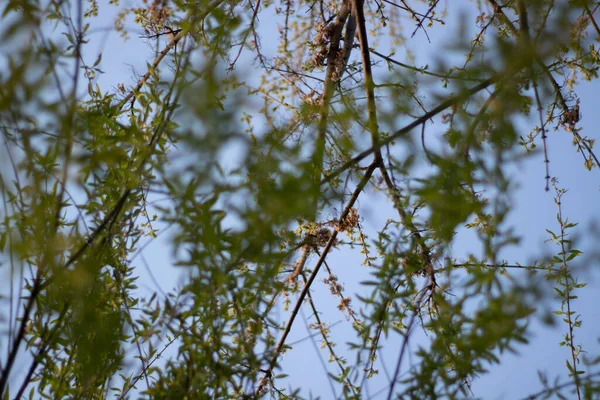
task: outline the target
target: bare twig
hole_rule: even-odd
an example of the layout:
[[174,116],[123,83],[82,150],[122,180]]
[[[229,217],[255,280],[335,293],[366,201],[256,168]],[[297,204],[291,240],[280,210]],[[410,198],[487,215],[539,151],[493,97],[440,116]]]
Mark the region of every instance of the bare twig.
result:
[[423,23],[429,16],[429,15],[435,8],[439,2],[439,0],[436,0],[430,7],[426,13],[421,19],[417,25],[411,36],[412,38],[415,35],[419,28],[423,29],[424,32],[429,42],[430,42],[430,40],[426,30],[423,27]]
[[450,107],[461,102],[479,92],[507,77],[512,76],[518,72],[517,70],[512,70],[504,74],[499,74],[487,79],[471,88],[466,90],[460,94],[450,96],[430,111],[419,118],[408,124],[404,127],[394,132],[374,146],[360,153],[340,166],[322,179],[321,184],[327,183],[361,161],[381,148],[391,143],[398,138],[403,136],[418,126]]
[[409,321],[408,325],[406,327],[402,344],[398,357],[392,380],[390,386],[388,393],[387,400],[391,400],[396,382],[400,373],[401,364],[407,349],[408,343],[410,337],[411,331],[417,318],[419,307],[425,296],[426,290],[420,290],[421,294],[417,300]]
[[[277,360],[282,351],[288,336],[302,304],[307,295],[310,288],[335,241],[338,231],[334,230],[330,238],[325,246],[319,259],[298,298],[287,322],[281,337],[276,347],[271,361],[267,369],[263,371],[265,375],[261,381],[256,392],[257,396],[263,392],[268,382],[271,378],[273,370],[277,364]],[[368,168],[353,193],[339,219],[337,223],[341,224],[350,212],[360,193],[364,188],[370,179],[377,167],[377,163],[372,163]]]
[[157,68],[160,63],[169,52],[176,46],[180,39],[181,39],[185,36],[187,32],[183,30],[181,30],[165,47],[158,55],[148,69],[148,70],[138,81],[136,85],[115,107],[117,111],[121,110],[134,96],[140,90]]
[[[563,95],[561,87],[558,84],[552,73],[539,56],[534,55],[534,59],[535,61],[543,71],[554,88],[562,110],[566,113],[569,112],[569,108]],[[519,36],[519,31],[512,22],[505,14],[502,9],[495,0],[488,0],[492,5],[496,14],[500,16],[503,21],[515,36]],[[574,128],[574,124],[570,124],[570,130],[575,138],[578,145],[584,144],[583,145],[588,153],[594,160],[596,162],[596,166],[600,168],[600,161],[588,144],[579,134]]]
[[431,72],[424,68],[421,68],[403,63],[398,61],[375,50],[371,49],[370,48],[370,52],[390,63],[422,74],[444,79],[448,79],[464,81],[480,82],[485,79],[472,78],[455,76],[449,74],[445,75],[439,73]]

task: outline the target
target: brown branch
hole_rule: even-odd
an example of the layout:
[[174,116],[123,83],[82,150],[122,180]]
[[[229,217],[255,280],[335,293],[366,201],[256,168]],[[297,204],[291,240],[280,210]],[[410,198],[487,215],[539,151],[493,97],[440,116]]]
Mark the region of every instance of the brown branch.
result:
[[[534,400],[541,396],[545,399],[549,398],[553,394],[558,394],[559,390],[578,384],[576,380],[571,380],[560,384],[556,383],[555,385],[550,387],[546,387],[538,392],[531,394],[526,397],[521,398],[521,400]],[[597,385],[597,382],[592,379],[600,376],[600,372],[594,372],[579,380],[582,383],[586,383],[592,387],[591,385]]]
[[502,74],[498,74],[491,78],[489,78],[458,95],[454,95],[450,96],[429,112],[388,136],[382,140],[376,145],[360,153],[340,166],[321,180],[321,184],[328,183],[345,171],[354,166],[371,154],[409,132],[413,129],[450,107],[461,102],[475,94],[483,90],[505,78],[512,76],[518,72],[522,67]]
[[327,60],[327,66],[323,92],[321,98],[321,103],[320,116],[317,129],[318,135],[315,150],[315,182],[318,182],[321,178],[325,149],[325,140],[329,114],[330,102],[333,94],[335,78],[337,66],[337,61],[339,50],[339,45],[341,38],[343,28],[350,13],[350,9],[347,2],[344,2],[334,22],[327,28],[330,33],[330,45]]
[[[362,389],[368,377],[368,372],[374,368],[375,358],[376,353],[379,348],[379,343],[381,339],[381,334],[383,333],[386,314],[387,308],[392,305],[392,300],[389,298],[392,296],[389,296],[381,303],[385,305],[381,309],[381,310],[378,314],[376,319],[373,324],[376,325],[375,332],[373,336],[373,340],[370,342],[372,343],[370,347],[366,366],[363,371],[364,371],[363,377],[361,381],[360,388]],[[393,293],[396,293],[400,286],[399,282],[393,289]],[[363,343],[363,349],[366,348],[366,340],[364,345]],[[389,375],[387,380],[391,380],[389,377]],[[386,370],[386,376],[388,374]]]
[[180,39],[181,39],[186,35],[186,31],[181,30],[165,47],[154,60],[148,69],[148,70],[139,80],[135,87],[115,106],[117,112],[121,110],[134,96],[142,87],[145,84],[152,74],[157,68],[160,63],[169,52],[172,49],[176,46]]
[[426,291],[425,288],[421,291],[421,294],[416,301],[415,307],[411,316],[405,332],[403,341],[397,361],[393,376],[388,393],[387,400],[391,400],[396,382],[400,374],[400,370],[403,358],[407,348],[410,335],[412,329],[416,320],[418,314],[418,310],[425,296]]
[[425,239],[412,221],[408,214],[401,205],[401,199],[395,184],[391,179],[385,165],[382,165],[380,169],[387,187],[393,200],[394,206],[400,216],[402,223],[415,239],[423,260],[423,272],[430,280],[429,288],[432,292],[437,285],[435,275],[435,270],[433,266],[431,254],[431,249],[427,244]]
[[593,14],[587,5],[588,4],[584,4],[584,7],[587,14],[598,35],[600,36],[600,28],[597,23],[594,17],[593,18]]
[[430,72],[425,69],[403,63],[396,60],[390,57],[376,51],[377,50],[370,49],[370,52],[378,56],[388,62],[407,69],[426,75],[444,79],[451,79],[455,80],[466,81],[481,82],[483,79],[453,76],[449,74],[447,75],[439,74],[441,73]]
[[[38,273],[34,280],[34,284],[30,293],[29,298],[24,310],[18,334],[13,342],[13,347],[8,358],[7,364],[3,370],[0,379],[0,394],[4,393],[5,387],[19,348],[20,344],[24,337],[26,325],[29,321],[29,317],[36,299],[40,292],[50,284],[55,276],[51,276],[42,282],[41,271],[39,268]],[[127,200],[132,192],[132,189],[126,189],[110,212],[104,218],[98,227],[90,234],[86,240],[69,258],[62,267],[67,268],[82,256],[86,249],[92,245],[105,229],[110,230],[118,218]],[[154,135],[149,144],[154,147],[165,125],[157,127]],[[62,313],[56,321],[56,330],[66,315],[71,305],[67,302]],[[140,165],[140,169],[146,162],[148,155]],[[174,110],[172,109],[169,112],[171,116]],[[26,380],[22,385],[26,385]]]
[[[562,109],[565,113],[569,112],[569,108],[563,95],[561,87],[558,84],[552,73],[540,57],[536,54],[534,54],[534,59],[547,77],[554,88]],[[499,15],[504,22],[515,36],[519,37],[519,32],[510,19],[505,14],[502,9],[495,0],[488,0],[492,5],[496,14]],[[577,144],[582,143],[588,153],[594,160],[600,169],[600,162],[596,155],[593,151],[574,128],[574,123],[570,123],[570,131],[576,139]]]
[[439,0],[436,0],[434,4],[430,6],[430,7],[426,13],[419,22],[416,27],[411,36],[412,39],[420,27],[424,32],[429,42],[430,42],[430,39],[424,27],[423,29],[423,24],[425,20],[429,15],[435,8],[439,2]]
[[[264,375],[256,392],[256,397],[260,396],[263,392],[267,383],[271,378],[273,370],[277,364],[277,360],[282,351],[293,324],[302,304],[308,293],[320,269],[333,245],[337,236],[338,230],[334,230],[317,262],[296,303],[287,322],[281,337],[274,352],[273,357],[267,369],[263,371]],[[338,220],[338,225],[343,224],[345,219],[356,201],[360,193],[364,188],[378,166],[374,161],[367,169],[363,177],[357,186],[340,216]]]
[[303,245],[300,258],[297,261],[294,270],[284,282],[288,282],[291,283],[295,282],[298,276],[302,271],[310,253],[310,245]]
[[[256,5],[254,8],[250,0],[250,8],[253,9],[253,14],[249,28],[246,32],[243,38],[239,44],[239,49],[237,54],[233,61],[230,64],[228,68],[229,71],[233,70],[241,54],[249,36],[250,32],[255,32],[255,24],[260,5],[260,0],[258,0]],[[255,45],[260,55],[259,47],[258,41],[255,40]]]
[[344,34],[344,42],[342,50],[343,52],[343,59],[338,69],[339,71],[339,80],[342,80],[343,75],[347,69],[348,64],[349,60],[353,47],[354,43],[354,39],[356,35],[356,13],[352,10],[349,18],[346,24],[346,28]]
[[[66,184],[71,158],[73,139],[72,127],[76,112],[77,94],[77,90],[79,79],[79,71],[82,60],[81,53],[81,46],[84,41],[83,32],[83,11],[82,0],[78,0],[76,5],[77,17],[76,27],[70,18],[76,40],[75,51],[75,58],[74,71],[70,103],[68,109],[70,115],[70,119],[65,134],[66,138],[62,177],[62,184],[57,197],[55,214],[52,227],[55,235],[59,227],[61,211],[63,207],[63,200],[66,190]],[[19,330],[16,336],[10,345],[7,362],[6,366],[2,370],[0,381],[0,396],[4,393],[12,368],[16,359],[16,355],[25,336],[26,327],[29,322],[30,313],[32,312],[38,296],[43,288],[42,275],[42,268],[38,268],[32,289],[29,294],[19,326]],[[62,90],[56,70],[53,65],[52,71],[55,78],[61,99],[66,103],[66,99]],[[27,375],[30,378],[36,365],[35,360]],[[46,265],[48,254],[45,253],[42,265]],[[11,315],[12,313],[12,302],[11,304]],[[47,51],[49,50],[44,46]]]
[[401,0],[404,5],[400,5],[393,2],[389,0],[382,0],[383,2],[391,5],[398,8],[406,11],[410,13],[412,18],[413,18],[418,21],[420,19],[416,17],[421,17],[425,19],[427,19],[432,22],[434,21],[439,23],[443,25],[444,21],[415,11],[406,5],[405,1]]
[[[312,76],[301,72],[295,71],[293,71],[289,69],[284,69],[273,66],[268,69],[272,70],[285,74],[293,75],[298,77],[302,77],[314,80],[321,83],[324,83],[324,80],[318,77]],[[304,81],[303,83],[308,86]]]
[[[346,21],[351,12],[352,6],[359,26],[359,37],[361,41],[361,52],[366,49],[367,58],[363,60],[365,71],[365,76],[372,79],[367,79],[367,91],[371,93],[371,98],[367,97],[367,101],[370,107],[369,120],[375,145],[377,141],[377,130],[372,78],[368,53],[368,46],[366,42],[366,31],[364,23],[364,15],[361,7],[357,7],[356,0],[348,0],[353,2],[351,6],[346,1],[342,6],[333,24],[328,27],[330,43],[327,59],[327,68],[322,96],[314,163],[315,167],[315,181],[319,182],[321,178],[323,161],[325,152],[326,134],[330,104],[334,89],[334,83],[339,79],[338,70],[339,45],[341,40],[342,31]],[[337,236],[338,230],[333,231],[314,269],[304,287],[285,327],[281,338],[277,345],[274,355],[267,369],[263,371],[265,375],[262,379],[256,392],[257,396],[261,394],[271,376],[289,333],[301,306],[320,268],[328,254]],[[348,204],[340,216],[338,224],[342,224],[359,195],[364,188],[378,166],[381,162],[381,154],[377,159],[371,164],[349,200]],[[303,248],[301,256],[297,263],[294,271],[289,279],[293,281],[302,271],[310,250],[308,243]],[[318,203],[318,198],[314,198],[313,202]]]
[[37,368],[38,365],[42,362],[43,356],[45,356],[49,348],[56,337],[58,332],[62,326],[64,319],[69,307],[68,303],[65,303],[58,318],[54,322],[54,326],[51,332],[48,335],[47,326],[41,336],[41,343],[37,344],[39,346],[28,371],[14,399],[21,399],[25,390],[30,382],[33,374]]
[[154,363],[156,361],[161,358],[163,353],[181,336],[183,332],[179,332],[170,339],[167,344],[165,344],[161,351],[157,353],[154,357],[146,366],[133,380],[127,387],[126,390],[122,391],[118,399],[120,400],[124,398],[132,388],[134,388],[138,381],[145,375],[147,371]]
[[[339,356],[334,352],[334,346],[327,337],[323,329],[324,325],[319,316],[318,311],[310,293],[307,293],[307,297],[315,318],[319,327],[319,331],[330,353],[330,356],[332,356],[339,368],[341,376],[345,375],[344,374],[344,367],[341,361]],[[351,389],[354,394],[354,396],[358,396],[356,389],[352,384],[347,376],[343,379],[345,385]]]
[[22,316],[21,321],[17,335],[13,340],[10,353],[8,357],[6,365],[2,371],[2,374],[0,378],[0,395],[4,394],[10,373],[17,355],[20,345],[24,338],[27,325],[29,321],[29,317],[36,299],[42,289],[41,272],[38,272],[38,275],[35,280]]
[[[329,33],[330,44],[327,59],[327,66],[326,73],[321,101],[320,116],[317,130],[318,134],[315,147],[314,162],[314,179],[316,185],[321,179],[325,152],[326,138],[330,104],[334,89],[334,83],[340,77],[335,75],[337,74],[339,47],[343,28],[351,10],[347,2],[344,2],[334,22],[326,28]],[[294,272],[290,278],[294,277],[301,273],[309,251],[309,245],[305,245],[303,249],[303,255],[297,264]],[[315,207],[315,214],[313,219],[316,219],[316,213],[318,198],[316,196],[313,200]]]

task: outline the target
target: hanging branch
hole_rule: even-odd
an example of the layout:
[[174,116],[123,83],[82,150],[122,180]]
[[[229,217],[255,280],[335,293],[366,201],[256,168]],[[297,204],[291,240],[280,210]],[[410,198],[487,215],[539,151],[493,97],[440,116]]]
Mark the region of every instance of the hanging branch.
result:
[[[326,74],[323,86],[323,91],[320,102],[320,116],[318,124],[314,156],[314,178],[316,185],[321,180],[325,151],[326,138],[330,104],[333,95],[335,83],[339,80],[338,69],[339,45],[341,40],[342,32],[351,11],[347,2],[344,2],[334,22],[325,28],[326,30],[325,34],[329,37],[330,42],[327,57],[327,65]],[[310,251],[308,244],[303,247],[302,254],[296,265],[294,272],[291,274],[289,280],[292,281],[302,272]],[[317,207],[318,200],[318,196],[313,199],[315,211]],[[316,210],[313,218],[316,220]]]
[[[542,60],[537,54],[533,54],[534,60],[542,70],[554,88],[562,110],[563,110],[563,115],[570,116],[572,112],[565,99],[562,93],[562,88],[558,84],[552,73]],[[596,162],[596,166],[600,168],[600,161],[588,144],[579,134],[575,129],[575,125],[579,120],[579,113],[577,112],[577,118],[564,118],[563,123],[568,124],[569,129],[575,138],[576,143],[580,146],[583,145],[588,153],[594,160]],[[502,9],[495,0],[487,0],[491,3],[495,13],[500,16],[502,20],[505,24],[516,37],[520,37],[520,33],[513,23],[506,15]]]
[[368,122],[367,127],[371,134],[372,145],[374,149],[375,162],[379,168],[383,164],[381,152],[379,144],[379,134],[376,109],[374,90],[374,82],[372,72],[367,32],[365,24],[364,9],[364,0],[351,0],[354,13],[356,17],[356,24],[358,28],[357,34],[359,38],[364,77],[365,77],[365,87],[367,102]]
[[[277,360],[282,351],[288,336],[302,304],[308,293],[319,271],[334,243],[339,230],[335,229],[324,248],[321,255],[298,298],[287,322],[281,337],[275,349],[270,363],[266,370],[260,370],[265,374],[261,380],[258,388],[256,392],[257,396],[261,395],[264,391],[267,384],[271,379],[273,370],[277,364]],[[369,181],[377,167],[376,163],[372,163],[367,169],[363,177],[357,186],[340,216],[338,220],[338,226],[342,225],[357,200],[359,195]]]
[[164,58],[177,44],[187,33],[186,31],[180,30],[169,42],[165,47],[158,55],[150,66],[147,71],[138,81],[138,82],[134,88],[130,90],[128,94],[115,106],[115,109],[118,113],[127,103],[133,99],[134,95],[136,95],[150,77],[156,70],[161,62]]
[[467,99],[473,95],[487,88],[503,79],[514,76],[523,67],[519,67],[505,73],[496,75],[465,91],[459,95],[454,95],[450,96],[444,101],[430,111],[382,140],[376,145],[358,154],[327,175],[321,180],[321,184],[327,183],[350,168],[356,165],[362,160],[388,144],[410,132],[414,128],[429,120],[446,109]]

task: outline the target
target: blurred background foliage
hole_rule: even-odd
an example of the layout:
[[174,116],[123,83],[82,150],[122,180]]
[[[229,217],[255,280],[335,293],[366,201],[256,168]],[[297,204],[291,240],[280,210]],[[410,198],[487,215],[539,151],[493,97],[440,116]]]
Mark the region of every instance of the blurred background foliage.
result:
[[[587,284],[579,276],[598,264],[597,253],[584,254],[561,202],[569,182],[557,182],[562,159],[549,163],[550,132],[572,135],[573,149],[582,162],[572,169],[596,186],[598,163],[592,138],[582,129],[578,86],[598,84],[598,1],[509,0],[476,2],[323,0],[318,1],[144,0],[137,2],[81,0],[10,0],[2,4],[0,53],[1,207],[0,392],[4,398],[298,398],[313,393],[342,398],[371,398],[365,382],[372,379],[387,398],[466,398],[474,395],[472,383],[532,338],[532,321],[563,325],[566,366],[563,379],[523,388],[523,397],[598,398],[600,388],[597,350],[583,348],[574,336],[583,321],[573,302]],[[537,177],[524,183],[553,192],[556,218],[537,228],[556,244],[554,253],[534,249],[509,262],[504,259],[507,249],[521,249],[525,233],[509,216],[520,201],[518,173],[528,159],[538,159]],[[283,362],[293,346],[288,335],[303,325],[320,343],[327,365],[329,388],[313,387],[304,374],[321,368],[318,357],[292,369]],[[431,64],[420,66],[409,45],[416,34],[430,41],[429,33],[443,36],[443,44]],[[127,82],[106,72],[104,67],[123,68],[127,43],[133,43],[146,66],[130,69]],[[94,53],[95,37],[104,29],[121,34],[123,47],[106,45]],[[344,323],[344,334],[334,335],[322,309],[332,306]],[[171,263],[145,268],[144,251],[152,247]],[[159,283],[178,276],[177,285],[164,292]],[[137,286],[139,278],[158,283],[152,291]],[[597,232],[582,230],[579,234],[597,242]],[[362,263],[361,273],[346,273]],[[384,353],[397,355],[386,364]]]

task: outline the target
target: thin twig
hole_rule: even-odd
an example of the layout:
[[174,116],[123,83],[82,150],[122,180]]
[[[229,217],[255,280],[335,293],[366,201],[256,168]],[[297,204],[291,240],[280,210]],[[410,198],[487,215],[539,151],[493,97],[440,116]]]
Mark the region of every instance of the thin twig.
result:
[[387,400],[391,400],[396,382],[400,373],[401,364],[404,357],[410,336],[410,334],[417,317],[421,301],[422,302],[426,292],[427,284],[420,292],[421,294],[415,303],[415,307],[411,316],[408,324],[405,330],[404,337],[399,355],[397,361],[393,376],[388,393]]
[[580,388],[581,384],[580,375],[583,371],[578,370],[577,365],[579,361],[574,342],[574,328],[576,323],[573,319],[574,310],[572,312],[571,300],[577,297],[572,295],[571,283],[572,279],[567,263],[568,252],[565,243],[570,241],[565,238],[567,237],[565,226],[567,221],[563,219],[562,206],[561,198],[564,191],[562,191],[555,186],[557,194],[556,198],[556,202],[558,209],[557,219],[560,225],[560,242],[561,250],[560,254],[561,260],[561,271],[565,280],[564,284],[565,288],[564,293],[562,311],[565,303],[567,308],[564,318],[568,326],[567,339],[571,357],[572,369],[570,372],[573,376],[575,383],[577,396],[578,400],[581,400]]
[[[275,349],[272,360],[269,364],[267,369],[263,371],[265,375],[261,381],[256,392],[257,397],[262,393],[267,383],[271,378],[273,370],[277,364],[277,360],[282,351],[293,324],[303,302],[319,271],[321,266],[324,262],[336,239],[338,230],[334,230],[323,250],[321,255],[314,268],[309,278],[299,296],[292,311],[284,329],[281,337]],[[356,201],[359,195],[370,179],[377,167],[376,163],[372,163],[368,168],[354,191],[347,204],[338,221],[339,224],[342,224]]]
[[382,147],[392,143],[393,141],[406,134],[416,127],[450,107],[461,102],[479,92],[507,77],[512,76],[518,72],[517,70],[511,70],[510,73],[500,74],[487,79],[471,88],[466,90],[460,94],[450,96],[433,109],[419,118],[381,140],[378,144],[360,153],[340,166],[322,179],[321,184],[328,183],[343,172],[356,165],[362,160]]
[[428,71],[424,68],[421,68],[406,64],[398,61],[375,50],[371,49],[370,48],[370,52],[390,63],[422,74],[444,79],[448,79],[464,81],[480,82],[484,80],[483,79],[463,77],[455,76],[448,74],[446,75],[438,73]]
[[435,8],[439,2],[439,0],[436,0],[430,7],[426,13],[419,22],[416,27],[411,36],[411,39],[415,35],[419,28],[423,29],[428,40],[430,43],[430,39],[429,36],[426,31],[423,27],[423,23],[425,19],[429,17],[429,15]]
[[158,55],[148,69],[148,70],[138,81],[136,85],[115,107],[116,110],[119,111],[137,94],[142,87],[147,81],[157,68],[160,63],[164,58],[177,44],[187,33],[187,31],[181,30],[166,46]]
[[[561,107],[564,112],[568,112],[569,108],[563,95],[561,87],[558,84],[552,73],[539,56],[534,55],[534,59],[548,78],[555,90],[560,103]],[[519,32],[512,22],[505,14],[502,9],[495,0],[488,0],[492,5],[496,14],[500,16],[504,22],[515,36],[519,36]],[[578,144],[582,143],[589,155],[593,158],[596,163],[596,166],[600,168],[600,162],[596,155],[587,143],[582,138],[572,125],[571,127],[570,132],[574,135]]]
[[[313,314],[316,320],[319,327],[319,331],[323,340],[327,347],[331,355],[340,369],[340,374],[343,375],[344,373],[344,367],[340,359],[337,355],[334,350],[333,345],[327,337],[323,329],[324,325],[320,318],[312,297],[309,292],[307,295],[308,301],[313,311]],[[345,377],[345,383],[353,392],[355,396],[359,396],[355,388],[349,380],[348,377]]]

